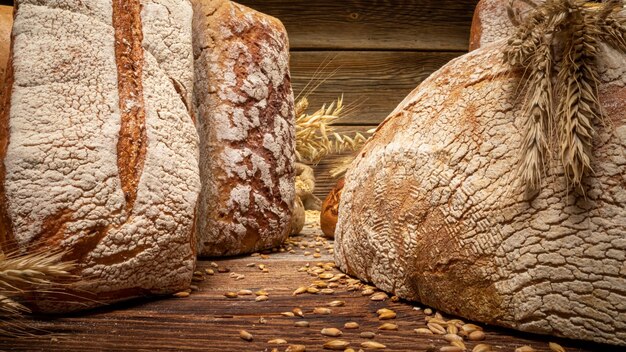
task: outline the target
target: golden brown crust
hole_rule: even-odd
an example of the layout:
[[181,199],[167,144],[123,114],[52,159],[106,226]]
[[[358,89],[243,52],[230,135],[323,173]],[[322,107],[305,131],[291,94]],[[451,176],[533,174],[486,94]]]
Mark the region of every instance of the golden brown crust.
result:
[[[4,161],[6,154],[10,138],[9,127],[9,116],[11,101],[11,93],[14,77],[13,78],[12,44],[11,42],[4,80],[4,86],[2,90],[2,109],[0,112],[0,250],[11,250],[14,246],[14,239],[11,220],[8,214],[6,192],[5,187],[6,169]],[[3,56],[0,53],[0,58]]]
[[113,24],[115,31],[115,51],[118,77],[119,100],[121,115],[121,126],[117,148],[118,156],[118,166],[121,184],[126,200],[126,210],[132,209],[136,198],[137,189],[145,161],[147,138],[146,134],[142,79],[143,69],[143,50],[142,46],[143,36],[141,20],[141,5],[139,0],[113,0]]
[[482,26],[481,22],[480,13],[482,11],[483,3],[481,0],[477,5],[473,15],[473,18],[470,33],[470,40],[469,51],[472,51],[480,47],[481,40],[482,34]]
[[338,218],[338,213],[340,202],[341,195],[344,185],[344,178],[341,178],[338,182],[336,186],[332,189],[322,204],[322,208],[320,214],[320,225],[323,232],[326,237],[330,238],[334,238],[335,229],[337,224]]
[[[4,84],[5,80],[6,68],[10,52],[11,40],[11,35],[13,19],[13,6],[0,6],[0,84]],[[0,91],[0,97],[1,99],[4,89],[3,87]]]

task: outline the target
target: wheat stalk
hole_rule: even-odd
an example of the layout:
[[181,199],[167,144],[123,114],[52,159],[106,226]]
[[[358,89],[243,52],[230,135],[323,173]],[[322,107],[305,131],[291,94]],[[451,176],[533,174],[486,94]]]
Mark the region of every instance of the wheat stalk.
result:
[[27,300],[27,296],[33,293],[48,293],[61,289],[67,283],[78,279],[72,272],[76,265],[72,262],[63,261],[64,252],[40,252],[24,255],[12,254],[6,255],[0,251],[0,334],[14,336],[22,334],[28,327],[27,323],[22,321],[25,314],[30,313],[30,309],[19,302]]
[[[598,96],[599,77],[596,71],[595,60],[599,53],[599,43],[603,41],[620,51],[626,53],[626,30],[622,0],[610,0],[602,4],[589,3],[583,0],[548,0],[543,4],[536,7],[530,16],[524,19],[510,7],[508,13],[518,30],[509,40],[504,51],[504,61],[511,66],[524,68],[525,72],[520,83],[527,93],[522,112],[526,117],[517,172],[518,179],[528,192],[540,190],[542,177],[546,174],[545,168],[552,149],[558,149],[567,182],[584,192],[582,181],[585,176],[593,172],[591,165],[595,124],[603,120],[602,108]],[[552,72],[557,72],[556,85],[552,84]],[[552,54],[561,49],[560,57]]]
[[343,117],[342,113],[344,112],[343,97],[341,97],[327,106],[324,104],[322,108],[311,114],[306,113],[309,104],[307,98],[303,97],[296,104],[296,156],[299,161],[307,161],[316,164],[326,156],[356,150],[365,142],[366,138],[360,133],[356,133],[352,136],[341,134],[336,132],[333,124]]
[[529,95],[525,107],[526,121],[525,132],[522,144],[522,155],[517,171],[518,176],[523,185],[527,185],[527,191],[535,192],[540,189],[542,177],[545,173],[545,163],[546,157],[549,153],[549,129],[551,125],[552,86],[551,77],[551,49],[545,38],[534,56],[534,64],[531,70],[532,80],[528,91]]
[[595,135],[593,124],[597,120],[600,107],[597,91],[597,87],[599,80],[593,68],[594,59],[598,50],[593,26],[585,20],[580,8],[575,8],[571,15],[571,40],[566,47],[561,70],[558,76],[559,93],[561,97],[557,111],[559,123],[561,158],[567,179],[576,187],[580,187],[584,175],[592,171],[591,164],[593,139]]

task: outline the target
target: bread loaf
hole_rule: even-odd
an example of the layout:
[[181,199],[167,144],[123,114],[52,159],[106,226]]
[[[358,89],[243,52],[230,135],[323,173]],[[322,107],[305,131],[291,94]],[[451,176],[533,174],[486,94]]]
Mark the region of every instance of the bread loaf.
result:
[[17,0],[13,39],[7,74],[6,101],[0,120],[0,193],[1,236],[5,245],[12,242],[24,251],[59,250],[66,252],[64,260],[76,260],[82,281],[71,287],[63,297],[39,297],[36,309],[48,312],[67,311],[149,294],[165,294],[188,288],[194,267],[195,245],[193,234],[194,209],[200,187],[198,164],[198,137],[189,112],[189,101],[192,91],[191,5],[188,1],[162,0],[95,0],[89,1]]
[[6,67],[10,50],[11,40],[11,32],[13,21],[13,6],[0,6],[0,84],[3,84],[0,88],[0,101],[3,101],[2,97],[4,92],[3,86],[5,78]]
[[600,77],[599,96],[606,113],[607,124],[596,122],[592,166],[594,173],[585,178],[586,199],[569,190],[561,165],[554,161],[536,198],[527,199],[524,190],[514,180],[527,118],[522,109],[524,92],[517,88],[524,70],[512,69],[503,63],[504,40],[486,45],[445,65],[415,89],[381,125],[348,170],[342,195],[335,241],[336,261],[342,270],[406,299],[418,301],[448,313],[474,320],[530,332],[556,335],[626,346],[626,240],[626,56],[604,45],[600,45],[594,68]]
[[289,235],[294,197],[294,106],[288,66],[289,57],[287,36],[284,28],[278,20],[227,0],[192,0],[194,11],[195,100],[198,108],[197,126],[200,139],[200,172],[202,183],[196,223],[199,255],[207,256],[235,255],[277,246]]
[[345,180],[341,178],[333,189],[329,193],[323,203],[320,215],[320,227],[325,236],[334,240],[334,236],[338,218],[338,212],[341,198],[341,194],[343,189]]

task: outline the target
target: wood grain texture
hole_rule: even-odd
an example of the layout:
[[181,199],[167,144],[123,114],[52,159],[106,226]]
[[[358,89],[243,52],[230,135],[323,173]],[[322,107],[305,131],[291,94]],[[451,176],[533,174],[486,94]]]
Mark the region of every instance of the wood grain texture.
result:
[[326,79],[309,97],[311,110],[317,110],[325,103],[329,103],[343,95],[345,104],[356,105],[351,113],[342,120],[342,124],[361,125],[377,125],[418,85],[433,72],[461,53],[417,52],[375,52],[347,51],[325,52],[315,51],[313,52],[291,52],[291,72],[294,91],[297,96],[309,82],[319,83],[319,79]]
[[284,24],[288,32],[292,49],[299,50],[306,49],[407,50],[433,50],[446,51],[450,50],[467,51],[472,14],[478,0],[432,0],[410,1],[401,0],[377,1],[350,0],[346,1],[326,0],[309,1],[305,0],[242,0],[238,2],[279,18]]
[[[441,336],[417,335],[412,329],[425,326],[424,313],[416,308],[422,306],[405,302],[375,302],[355,291],[347,291],[344,283],[332,295],[308,294],[293,296],[292,292],[299,286],[308,286],[316,278],[296,270],[307,263],[328,262],[332,260],[327,250],[322,249],[322,258],[317,259],[303,255],[304,250],[296,248],[296,253],[275,253],[264,259],[257,257],[244,257],[215,260],[219,266],[244,275],[246,279],[236,280],[230,277],[230,273],[217,273],[213,276],[206,275],[204,281],[198,283],[199,290],[186,298],[137,301],[79,315],[34,320],[30,323],[40,330],[27,338],[12,338],[0,337],[0,350],[8,351],[269,351],[274,347],[284,352],[286,345],[277,346],[266,343],[271,339],[282,338],[293,344],[305,344],[308,351],[321,351],[323,343],[332,339],[319,334],[323,327],[336,327],[343,331],[342,339],[350,342],[357,351],[361,342],[368,341],[358,335],[366,330],[377,334],[373,340],[387,345],[386,351],[437,351],[448,344]],[[530,345],[540,352],[549,352],[548,343],[554,339],[485,326],[486,343],[493,345],[495,352],[512,352],[517,346]],[[310,219],[304,234],[293,237],[311,252],[322,231]],[[556,340],[569,352],[613,351],[612,347],[571,341]],[[377,319],[376,310],[384,307],[394,310],[398,317],[390,322],[399,325],[398,331],[381,331],[377,329],[383,322]],[[269,301],[255,303],[254,296],[243,296],[233,299],[224,298],[224,293],[242,289],[257,290],[263,289],[269,292]],[[346,306],[332,308],[331,315],[317,315],[312,312],[315,307],[327,307],[332,300],[345,300]],[[303,310],[305,317],[286,317],[279,314],[298,307]],[[239,338],[239,330],[245,330],[253,334],[253,341],[248,342]],[[344,330],[343,325],[351,320],[360,324],[360,329]],[[270,273],[263,273],[256,267],[247,267],[248,263],[265,264]],[[310,321],[310,328],[296,328],[293,324],[300,320]],[[210,267],[210,261],[199,261],[198,271]],[[477,343],[465,342],[470,350]],[[266,324],[258,323],[261,316],[266,320]]]

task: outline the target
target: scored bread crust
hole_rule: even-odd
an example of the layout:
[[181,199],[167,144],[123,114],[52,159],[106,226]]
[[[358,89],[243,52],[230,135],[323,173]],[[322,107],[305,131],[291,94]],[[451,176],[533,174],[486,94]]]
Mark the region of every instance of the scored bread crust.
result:
[[196,224],[199,256],[238,255],[277,246],[289,235],[295,190],[294,106],[288,66],[289,58],[287,33],[281,23],[276,19],[230,1],[222,0],[192,0],[194,15],[195,100],[198,109],[197,126],[200,138],[200,171],[202,183]]
[[[65,294],[41,297],[34,308],[46,312],[58,312],[85,308],[147,294],[165,294],[188,288],[194,267],[193,219],[199,190],[197,133],[182,95],[172,80],[182,80],[179,86],[192,88],[192,76],[180,77],[175,68],[159,62],[161,44],[169,48],[170,61],[189,66],[191,55],[191,6],[188,1],[126,0],[69,1],[51,0],[17,0],[7,87],[8,96],[1,119],[0,156],[3,160],[2,186],[2,227],[6,229],[4,236],[24,251],[63,250],[66,260],[76,260],[82,281],[70,286]],[[159,27],[170,20],[178,24]],[[178,67],[181,73],[190,68]]]
[[514,171],[517,164],[525,120],[518,83],[523,72],[512,70],[502,62],[503,40],[485,46],[450,62],[432,75],[407,97],[379,127],[348,171],[341,199],[335,242],[336,261],[342,270],[406,299],[419,301],[442,311],[478,321],[533,332],[626,346],[626,268],[624,264],[626,249],[626,75],[625,56],[603,45],[596,66],[600,75],[599,96],[610,123],[595,125],[593,172],[585,181],[586,199],[570,192],[558,162],[554,161],[537,197],[529,201],[515,181]]

